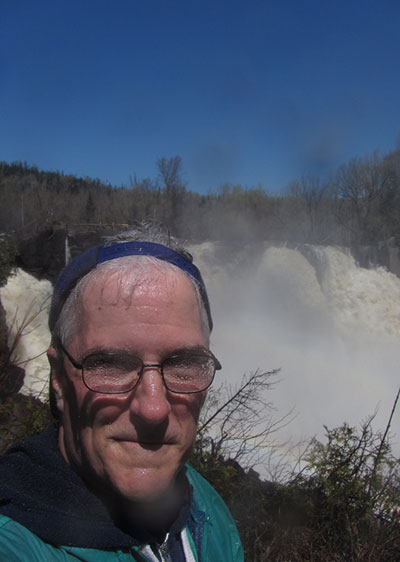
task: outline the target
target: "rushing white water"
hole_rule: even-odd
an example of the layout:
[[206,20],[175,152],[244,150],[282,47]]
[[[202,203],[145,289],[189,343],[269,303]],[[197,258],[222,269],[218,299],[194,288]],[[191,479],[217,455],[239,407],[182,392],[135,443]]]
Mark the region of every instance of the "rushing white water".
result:
[[[281,415],[293,408],[298,413],[295,421],[281,431],[281,440],[291,438],[293,442],[324,434],[323,426],[334,427],[345,422],[356,425],[379,409],[373,427],[384,429],[400,382],[400,279],[382,268],[368,270],[359,268],[348,253],[332,247],[308,248],[307,257],[293,249],[270,247],[253,256],[245,248],[225,262],[223,248],[210,244],[191,247],[208,283],[215,328],[212,339],[212,348],[223,364],[222,380],[238,382],[243,374],[259,368],[263,370],[281,368],[281,381],[272,392],[271,399]],[[393,434],[400,432],[400,412],[397,412],[392,425]],[[393,435],[393,446],[398,450],[398,439]]]
[[7,284],[0,289],[0,297],[7,316],[7,321],[9,332],[8,342],[10,349],[13,348],[12,360],[21,367],[25,369],[25,378],[21,392],[25,394],[32,394],[36,396],[46,395],[48,388],[48,382],[49,368],[46,353],[50,341],[50,337],[47,325],[48,310],[52,289],[51,283],[44,280],[40,281],[18,268],[14,275],[9,278]]
[[65,246],[64,250],[65,256],[65,264],[67,265],[71,259],[71,253],[68,236],[66,236],[65,239]]
[[[280,432],[283,441],[290,436],[294,442],[316,435],[323,436],[323,424],[333,427],[345,422],[356,425],[379,408],[375,423],[376,428],[384,429],[400,382],[400,279],[382,268],[368,270],[359,268],[348,253],[332,247],[309,247],[299,251],[282,247],[246,248],[233,252],[218,244],[206,243],[191,248],[208,287],[215,326],[212,338],[212,348],[223,364],[223,371],[217,375],[217,380],[238,382],[244,373],[260,368],[264,370],[281,368],[281,381],[271,393],[271,398],[281,416],[293,407],[297,413],[296,420]],[[36,316],[23,331],[24,335],[16,350],[17,359],[26,369],[24,391],[38,393],[47,387],[48,365],[44,354],[49,342],[45,309],[35,314],[52,292],[49,282],[36,280],[22,271],[18,272],[1,291],[2,302],[6,309],[9,325],[16,318],[11,332],[16,333],[26,316]],[[393,433],[400,435],[400,412],[396,412],[392,427]],[[393,443],[398,451],[398,439],[394,435]],[[39,360],[27,361],[37,355]]]

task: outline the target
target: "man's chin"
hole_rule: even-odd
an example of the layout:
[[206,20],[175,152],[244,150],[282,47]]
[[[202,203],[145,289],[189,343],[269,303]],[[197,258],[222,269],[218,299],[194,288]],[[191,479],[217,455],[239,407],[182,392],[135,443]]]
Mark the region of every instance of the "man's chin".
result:
[[173,491],[175,478],[175,474],[162,474],[162,472],[154,469],[147,469],[137,468],[132,470],[130,474],[124,479],[119,479],[115,481],[111,480],[114,489],[117,494],[123,501],[131,503],[139,503],[144,504],[158,502],[168,498]]

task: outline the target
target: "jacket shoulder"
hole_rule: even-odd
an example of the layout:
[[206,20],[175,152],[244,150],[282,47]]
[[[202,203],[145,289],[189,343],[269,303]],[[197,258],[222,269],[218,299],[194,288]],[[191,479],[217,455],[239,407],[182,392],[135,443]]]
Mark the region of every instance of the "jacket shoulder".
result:
[[210,509],[212,512],[216,511],[221,513],[229,519],[232,519],[230,512],[222,498],[205,478],[192,467],[186,464],[186,473],[189,481],[193,488],[195,504],[200,509],[208,513]]
[[243,551],[240,539],[235,522],[227,506],[220,496],[208,482],[193,468],[187,465],[187,477],[193,488],[193,496],[195,507],[205,513],[206,518],[204,531],[202,560],[209,562],[215,561],[228,562],[243,562]]
[[56,547],[46,543],[22,525],[8,517],[0,513],[0,562],[101,562],[109,562],[117,560],[122,561],[124,560],[133,562],[136,558],[135,553],[110,550],[103,550],[65,546]]
[[[25,527],[15,521],[0,513],[0,561],[15,562],[42,562],[43,560],[66,561],[65,554],[50,546],[42,541]],[[50,558],[49,554],[53,555]]]

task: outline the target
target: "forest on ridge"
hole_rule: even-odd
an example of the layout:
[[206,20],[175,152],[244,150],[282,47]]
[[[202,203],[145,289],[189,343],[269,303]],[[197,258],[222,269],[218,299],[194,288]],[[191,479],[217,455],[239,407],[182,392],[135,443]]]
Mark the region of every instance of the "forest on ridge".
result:
[[184,180],[184,164],[179,156],[160,158],[155,164],[155,178],[138,179],[133,175],[129,188],[106,185],[97,179],[82,178],[57,172],[47,172],[20,162],[0,163],[0,228],[2,232],[14,233],[18,238],[25,238],[54,223],[98,225],[113,224],[126,225],[148,218],[160,221],[176,235],[189,241],[218,240],[237,242],[264,240],[299,243],[332,244],[344,246],[369,245],[400,238],[400,148],[382,156],[378,151],[360,158],[355,158],[342,165],[325,182],[317,176],[310,175],[295,179],[279,194],[271,194],[259,187],[225,184],[216,193],[200,194],[191,190]]

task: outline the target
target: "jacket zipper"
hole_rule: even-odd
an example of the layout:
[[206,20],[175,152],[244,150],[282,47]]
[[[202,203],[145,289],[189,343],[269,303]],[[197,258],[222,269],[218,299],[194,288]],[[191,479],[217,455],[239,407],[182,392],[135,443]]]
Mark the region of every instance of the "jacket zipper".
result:
[[168,538],[168,533],[166,537],[161,545],[154,545],[154,550],[149,544],[139,550],[140,554],[145,557],[150,562],[160,562],[160,558],[157,555],[158,554],[161,558],[161,562],[172,562],[172,560],[168,550],[168,544],[167,546]]
[[164,541],[158,548],[161,558],[162,562],[172,562],[172,560],[169,551],[167,541],[168,543],[168,533]]

